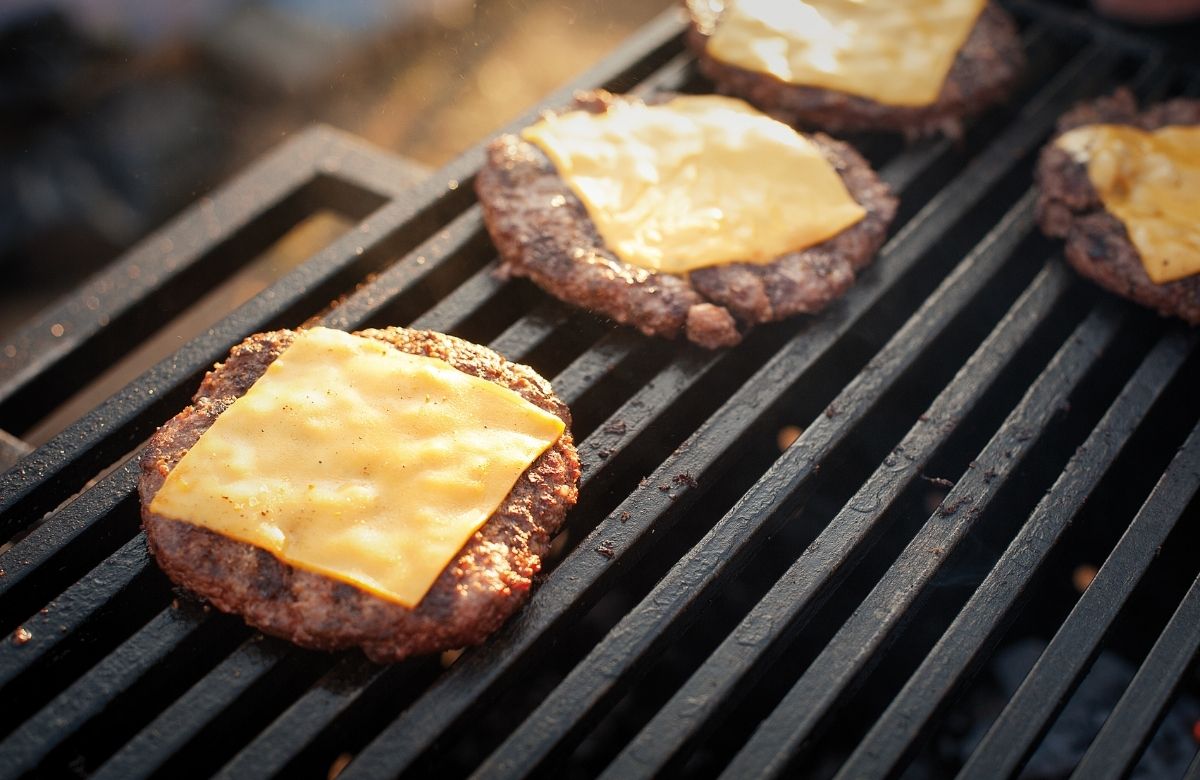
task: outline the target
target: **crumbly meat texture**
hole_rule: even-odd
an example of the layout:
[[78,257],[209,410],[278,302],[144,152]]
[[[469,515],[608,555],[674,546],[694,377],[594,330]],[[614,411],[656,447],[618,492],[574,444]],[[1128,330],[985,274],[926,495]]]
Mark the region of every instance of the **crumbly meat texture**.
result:
[[[734,263],[702,269],[683,275],[654,272],[622,262],[605,244],[583,204],[542,150],[514,135],[501,136],[488,147],[486,161],[475,181],[487,228],[501,255],[501,274],[526,277],[562,300],[606,315],[651,336],[674,338],[682,335],[709,349],[738,344],[748,326],[817,312],[844,293],[881,247],[896,209],[896,199],[863,158],[848,145],[818,133],[810,138],[841,176],[851,196],[868,212],[863,220],[821,244],[782,256],[768,264]],[[577,96],[577,107],[600,113],[619,98],[602,92]]]
[[[1161,284],[1154,283],[1146,273],[1139,252],[1131,242],[1122,222],[1106,210],[1087,173],[1086,165],[1076,161],[1051,141],[1041,153],[1036,172],[1039,193],[1037,216],[1042,229],[1048,236],[1065,239],[1064,253],[1067,260],[1079,273],[1107,289],[1157,311],[1164,316],[1176,316],[1194,325],[1200,324],[1200,274]],[[1200,99],[1174,99],[1140,112],[1132,92],[1122,89],[1113,95],[1077,106],[1059,119],[1058,134],[1088,124],[1127,124],[1150,131],[1168,125],[1200,125]]]
[[1013,19],[993,2],[986,5],[951,67],[937,99],[931,105],[914,107],[889,105],[839,91],[791,84],[766,74],[730,65],[707,54],[707,39],[719,15],[720,2],[716,0],[686,0],[692,23],[686,36],[690,47],[696,54],[701,72],[714,82],[720,92],[744,98],[784,122],[801,127],[818,128],[832,132],[883,131],[900,132],[911,138],[940,133],[956,139],[962,135],[962,120],[1008,98],[1025,64],[1024,51]]
[[[530,587],[553,536],[576,501],[580,467],[569,430],[529,467],[497,510],[455,556],[416,608],[407,608],[319,574],[296,569],[263,550],[194,525],[150,513],[149,504],[168,474],[224,409],[246,392],[296,335],[286,330],[254,335],[235,348],[226,361],[207,374],[192,404],[156,432],[142,456],[139,486],[143,524],[152,555],[171,579],[226,612],[240,614],[251,626],[306,647],[329,650],[360,646],[373,661],[387,664],[410,656],[481,643],[527,599]],[[571,425],[569,410],[551,391],[549,384],[528,367],[510,363],[486,348],[437,333],[391,328],[360,332],[409,353],[441,358],[459,370],[507,387]]]

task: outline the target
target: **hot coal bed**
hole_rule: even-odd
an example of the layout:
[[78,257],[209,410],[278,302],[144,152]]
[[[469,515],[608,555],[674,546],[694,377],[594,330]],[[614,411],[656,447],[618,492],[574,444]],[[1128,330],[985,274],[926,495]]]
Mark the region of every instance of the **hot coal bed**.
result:
[[[971,123],[963,142],[855,139],[903,200],[900,215],[880,259],[824,314],[756,330],[739,349],[717,352],[655,341],[559,304],[521,280],[500,280],[470,184],[483,155],[478,147],[412,190],[401,187],[397,161],[339,133],[316,128],[292,140],[162,230],[0,349],[0,427],[17,435],[310,213],[329,208],[357,225],[0,476],[0,632],[0,776],[379,776],[1004,777],[1196,777],[1200,692],[1192,664],[1200,638],[1198,333],[1104,294],[1075,276],[1033,225],[1032,162],[1060,113],[1077,101],[1129,83],[1144,100],[1200,92],[1200,72],[1170,60],[1157,44],[1033,2],[1012,2],[1031,63],[1015,100]],[[357,654],[314,654],[260,635],[174,591],[148,557],[139,528],[134,454],[154,428],[185,404],[204,371],[247,334],[315,319],[342,329],[401,324],[459,334],[536,368],[572,407],[584,470],[581,496],[530,604],[483,647],[379,668]],[[652,24],[573,87],[703,91],[674,13]]]

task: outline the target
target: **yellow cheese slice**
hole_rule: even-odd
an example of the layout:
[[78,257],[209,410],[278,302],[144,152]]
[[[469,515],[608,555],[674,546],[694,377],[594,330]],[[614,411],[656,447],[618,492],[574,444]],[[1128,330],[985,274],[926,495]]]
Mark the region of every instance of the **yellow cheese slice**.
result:
[[1088,176],[1108,211],[1123,223],[1150,279],[1158,285],[1200,273],[1200,126],[1169,126],[1150,132],[1132,126],[1099,124],[1080,127],[1061,135],[1056,143],[1076,160],[1087,165]]
[[509,389],[459,371],[441,360],[404,353],[376,340],[323,328],[302,331],[246,394],[225,410],[174,468],[151,503],[151,510],[165,517],[188,522],[265,549],[291,565],[343,581],[407,607],[415,607],[461,547],[500,505],[524,470],[563,434],[564,422]]
[[523,131],[523,137],[542,149],[584,204],[606,245],[623,261],[650,270],[677,273],[733,262],[768,263],[782,255],[820,243],[861,220],[866,211],[852,199],[838,174],[808,139],[736,99],[709,95],[678,97],[659,107],[618,100],[605,114],[576,111],[547,117]]
[[733,0],[727,4],[705,46],[708,53],[716,59],[741,68],[770,75],[786,83],[839,91],[895,106],[924,106],[935,102],[954,61],[985,6],[986,0],[749,0]]

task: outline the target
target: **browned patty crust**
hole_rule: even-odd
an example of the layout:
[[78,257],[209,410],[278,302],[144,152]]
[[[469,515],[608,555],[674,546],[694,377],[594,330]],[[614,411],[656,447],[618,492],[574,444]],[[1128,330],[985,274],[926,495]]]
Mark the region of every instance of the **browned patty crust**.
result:
[[[233,349],[228,359],[207,374],[191,405],[159,429],[142,455],[139,486],[143,524],[152,554],[171,579],[224,611],[242,615],[248,624],[306,647],[329,650],[360,646],[374,662],[389,663],[414,655],[481,643],[527,599],[530,585],[553,536],[576,501],[580,467],[569,430],[528,468],[497,510],[455,556],[416,608],[410,609],[322,575],[291,567],[266,551],[194,525],[161,517],[149,511],[150,502],[171,470],[214,420],[252,385],[293,340],[295,332],[282,330],[252,336]],[[392,328],[360,332],[408,353],[439,358],[463,372],[511,389],[571,425],[570,411],[552,392],[548,383],[528,367],[509,362],[487,348],[434,332]]]
[[707,38],[719,16],[720,3],[710,0],[686,0],[692,22],[687,37],[689,45],[696,54],[701,72],[715,83],[721,93],[740,96],[786,123],[836,132],[880,130],[902,132],[911,137],[941,133],[957,139],[962,134],[962,120],[1008,98],[1026,62],[1014,20],[995,3],[987,4],[953,63],[937,99],[931,105],[914,107],[889,105],[839,91],[791,84],[766,74],[730,65],[707,54]]
[[[698,270],[686,275],[654,272],[622,262],[606,245],[582,203],[542,150],[514,135],[501,136],[488,147],[486,162],[475,180],[485,222],[502,259],[501,274],[527,277],[559,299],[606,315],[650,335],[673,338],[683,335],[703,347],[714,348],[738,344],[747,326],[819,311],[850,288],[857,272],[870,263],[883,242],[896,209],[896,200],[863,158],[848,145],[817,133],[811,140],[841,176],[851,196],[868,212],[863,220],[821,244],[781,256],[769,264],[734,263]],[[577,107],[600,113],[617,100],[630,100],[602,93],[591,93],[577,97]]]
[[[1048,236],[1066,239],[1064,253],[1068,262],[1081,274],[1107,289],[1157,311],[1164,316],[1177,316],[1194,325],[1200,324],[1200,274],[1161,284],[1154,283],[1146,273],[1139,252],[1131,242],[1122,222],[1106,210],[1088,176],[1086,166],[1076,161],[1052,142],[1043,149],[1036,169],[1036,178],[1040,190],[1037,211],[1039,223]],[[1140,111],[1131,92],[1123,88],[1113,95],[1079,105],[1061,117],[1058,123],[1058,134],[1088,124],[1125,124],[1151,131],[1168,125],[1200,125],[1200,99],[1174,99]]]

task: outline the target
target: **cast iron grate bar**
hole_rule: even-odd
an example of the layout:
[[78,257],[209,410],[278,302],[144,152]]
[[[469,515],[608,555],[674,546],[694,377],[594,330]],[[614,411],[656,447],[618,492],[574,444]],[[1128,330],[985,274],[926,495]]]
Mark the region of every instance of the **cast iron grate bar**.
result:
[[1123,388],[1099,423],[1081,446],[948,629],[839,772],[842,777],[885,776],[897,770],[916,747],[922,732],[1001,636],[1007,618],[1089,495],[1093,492],[1139,425],[1193,350],[1197,337],[1176,329],[1161,338]]
[[1012,774],[1020,768],[1053,721],[1096,652],[1100,642],[1200,484],[1200,424],[1187,439],[1117,545],[1034,666],[961,771],[961,777],[980,778]]
[[66,589],[46,607],[45,614],[39,611],[23,621],[22,626],[39,641],[22,646],[9,642],[0,644],[0,693],[4,693],[8,685],[51,655],[60,644],[68,640],[102,609],[127,591],[150,566],[145,537],[139,533],[93,570],[81,581]]
[[1199,576],[1193,583],[1131,683],[1072,775],[1077,780],[1123,777],[1131,771],[1149,742],[1166,711],[1167,706],[1200,648],[1200,580]]
[[[60,560],[71,557],[74,548],[94,545],[94,537],[103,532],[111,518],[124,518],[131,532],[135,529],[138,510],[131,486],[135,483],[138,469],[136,459],[130,459],[56,514],[49,520],[0,556],[0,569],[6,573],[0,580],[0,626],[30,613],[56,591],[44,592],[46,588],[55,588],[55,584],[44,582],[49,579],[63,581],[66,567]],[[26,595],[25,591],[37,591],[40,585],[42,594]]]
[[1196,755],[1190,763],[1184,776],[1184,780],[1200,780],[1200,750],[1198,750]]
[[99,780],[106,777],[121,780],[142,775],[147,767],[160,767],[186,746],[199,730],[194,720],[197,713],[221,712],[236,706],[239,699],[270,678],[270,673],[302,653],[286,646],[280,641],[256,635],[249,638],[204,677],[176,700],[148,726],[142,730],[90,776]]
[[206,621],[198,619],[191,611],[165,610],[134,636],[120,646],[34,716],[28,719],[3,741],[4,771],[14,776],[34,772],[47,755],[95,718],[116,697],[127,691],[149,671],[181,655],[193,655],[199,650],[194,641],[188,648],[186,640],[201,632]]

